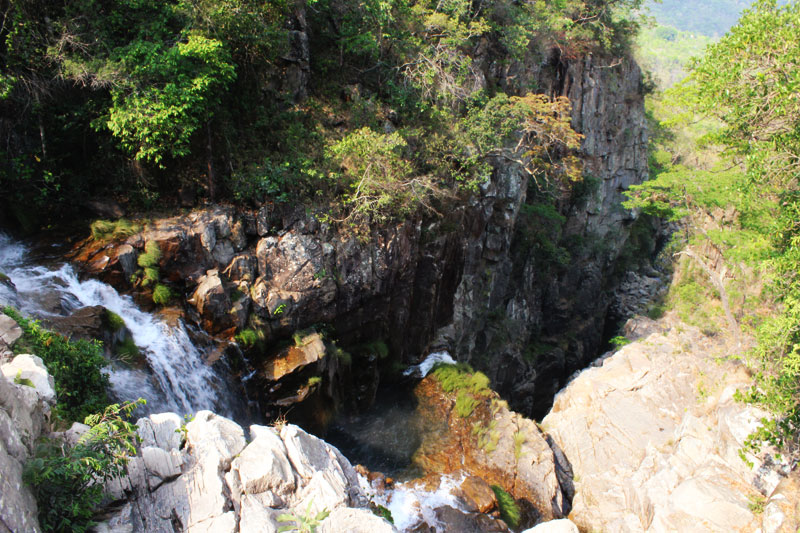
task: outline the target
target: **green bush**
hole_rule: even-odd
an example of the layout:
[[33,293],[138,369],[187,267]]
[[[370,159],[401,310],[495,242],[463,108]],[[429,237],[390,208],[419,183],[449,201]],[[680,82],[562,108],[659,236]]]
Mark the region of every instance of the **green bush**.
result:
[[256,345],[259,340],[257,333],[252,329],[245,329],[235,334],[235,339],[239,345],[246,348],[250,348]]
[[168,287],[162,284],[157,284],[153,291],[152,299],[155,304],[160,305],[165,305],[169,302],[172,297],[172,293]]
[[137,261],[138,265],[144,268],[153,267],[157,267],[162,254],[158,243],[154,241],[148,241],[145,245],[145,251],[139,255]]
[[62,335],[43,329],[37,321],[24,318],[10,307],[4,307],[3,312],[18,322],[23,330],[23,336],[14,346],[15,351],[32,353],[41,357],[49,373],[53,376],[58,400],[54,411],[57,416],[67,422],[83,420],[86,416],[104,409],[109,403],[107,388],[109,384],[108,377],[101,371],[106,365],[100,342],[83,340],[72,341]]
[[96,509],[103,500],[104,483],[123,474],[129,457],[137,452],[135,446],[137,441],[136,426],[127,421],[130,414],[145,401],[141,399],[121,405],[114,404],[105,408],[101,414],[87,416],[85,420],[91,429],[81,437],[75,446],[67,447],[60,441],[45,441],[40,443],[34,456],[25,464],[23,478],[36,497],[39,513],[39,522],[44,532],[83,532],[95,524],[92,519]]
[[492,485],[491,487],[495,494],[497,499],[501,517],[511,529],[516,529],[519,525],[521,515],[519,507],[513,497],[501,487],[498,485]]

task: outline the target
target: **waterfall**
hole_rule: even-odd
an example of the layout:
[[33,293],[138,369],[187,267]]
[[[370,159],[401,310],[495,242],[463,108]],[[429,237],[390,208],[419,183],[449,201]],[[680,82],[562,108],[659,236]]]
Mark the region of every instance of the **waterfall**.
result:
[[232,396],[225,379],[204,362],[204,353],[192,341],[183,322],[179,320],[172,325],[155,315],[142,311],[129,296],[120,295],[113,287],[96,280],[79,280],[73,268],[68,263],[49,267],[33,264],[25,246],[0,233],[0,271],[9,277],[16,291],[0,282],[0,305],[12,305],[26,315],[45,319],[49,316],[61,315],[83,307],[100,305],[120,316],[130,331],[134,341],[147,361],[147,369],[134,369],[112,364],[107,370],[111,384],[111,393],[120,401],[130,400],[142,397],[147,400],[146,412],[173,411],[182,414],[191,414],[203,409],[209,409],[226,416],[232,416],[227,400]]

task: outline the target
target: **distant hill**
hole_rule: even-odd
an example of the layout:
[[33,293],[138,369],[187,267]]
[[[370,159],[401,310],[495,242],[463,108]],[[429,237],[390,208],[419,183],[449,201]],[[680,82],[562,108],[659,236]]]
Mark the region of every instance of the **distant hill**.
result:
[[659,3],[650,0],[647,4],[650,13],[660,25],[670,26],[679,30],[698,33],[713,38],[718,38],[725,34],[737,21],[742,11],[750,6],[754,2],[750,0],[664,0]]

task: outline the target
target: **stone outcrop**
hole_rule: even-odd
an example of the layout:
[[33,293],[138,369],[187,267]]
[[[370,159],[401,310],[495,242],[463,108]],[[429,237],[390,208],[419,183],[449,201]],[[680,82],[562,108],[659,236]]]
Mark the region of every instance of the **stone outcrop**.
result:
[[0,532],[40,532],[37,516],[37,505],[32,493],[22,480],[23,464],[33,453],[36,440],[49,430],[50,407],[56,402],[53,382],[39,357],[23,354],[15,357],[12,361],[1,366],[0,385]]
[[524,512],[523,523],[530,524],[562,517],[569,511],[569,503],[565,501],[556,472],[556,459],[544,436],[534,422],[508,410],[507,405],[492,392],[478,403],[469,416],[460,416],[455,408],[457,395],[444,392],[436,378],[430,375],[418,385],[415,393],[419,401],[418,414],[429,422],[430,429],[423,437],[423,442],[413,458],[414,463],[425,471],[439,475],[465,472],[491,485],[500,485],[519,502]]
[[184,426],[177,414],[154,414],[137,422],[142,441],[139,453],[127,465],[128,476],[108,487],[122,507],[101,527],[100,531],[186,532],[275,532],[279,527],[292,524],[280,522],[280,515],[287,514],[297,517],[314,517],[325,510],[331,514],[319,524],[318,531],[390,532],[394,530],[390,524],[370,512],[353,467],[334,447],[292,425],[286,425],[279,429],[255,425],[250,427],[250,440],[245,439],[244,430],[234,422],[203,410]]
[[[597,365],[582,372],[557,396],[552,410],[541,424],[570,463],[565,465],[574,476],[574,497],[570,518],[583,528],[607,531],[757,531],[795,530],[798,526],[797,515],[779,510],[785,502],[797,502],[798,492],[788,495],[775,487],[780,481],[772,455],[747,456],[754,466],[749,466],[739,455],[745,440],[766,413],[734,400],[734,391],[748,388],[753,381],[741,364],[727,360],[731,347],[725,345],[724,335],[713,339],[668,317],[656,328],[639,323],[638,331],[660,329],[600,360]],[[777,511],[759,513],[764,508]]]

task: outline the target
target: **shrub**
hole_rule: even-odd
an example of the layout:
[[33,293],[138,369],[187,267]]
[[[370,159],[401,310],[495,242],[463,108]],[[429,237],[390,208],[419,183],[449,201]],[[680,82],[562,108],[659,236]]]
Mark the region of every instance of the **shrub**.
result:
[[33,353],[41,357],[49,373],[53,376],[58,400],[55,409],[55,415],[66,421],[80,421],[90,414],[104,409],[109,403],[107,392],[108,378],[101,370],[106,366],[106,361],[102,355],[101,343],[95,340],[91,341],[83,340],[72,341],[62,335],[43,329],[37,321],[24,318],[10,307],[4,307],[3,312],[18,322],[24,332],[23,337],[13,346],[18,353],[22,351]]
[[512,529],[516,529],[519,525],[520,517],[520,509],[512,496],[501,487],[498,485],[492,485],[491,487],[496,496],[501,516],[501,517]]
[[244,329],[235,335],[235,339],[237,343],[246,348],[253,347],[259,341],[258,336],[256,332],[252,329]]
[[148,241],[145,246],[145,251],[139,255],[137,261],[138,265],[144,268],[151,267],[157,267],[158,263],[161,258],[161,251],[157,242],[153,241]]
[[92,516],[103,498],[104,483],[123,474],[129,456],[136,453],[136,426],[126,421],[134,409],[145,401],[141,399],[121,405],[114,404],[105,408],[101,414],[87,416],[85,420],[91,429],[81,437],[75,446],[65,448],[60,441],[45,441],[38,446],[34,457],[26,463],[23,474],[24,481],[30,486],[37,500],[40,525],[44,531],[69,532],[84,532],[93,525]]
[[172,297],[172,293],[168,287],[162,284],[157,284],[153,292],[152,298],[154,303],[158,305],[166,305]]

